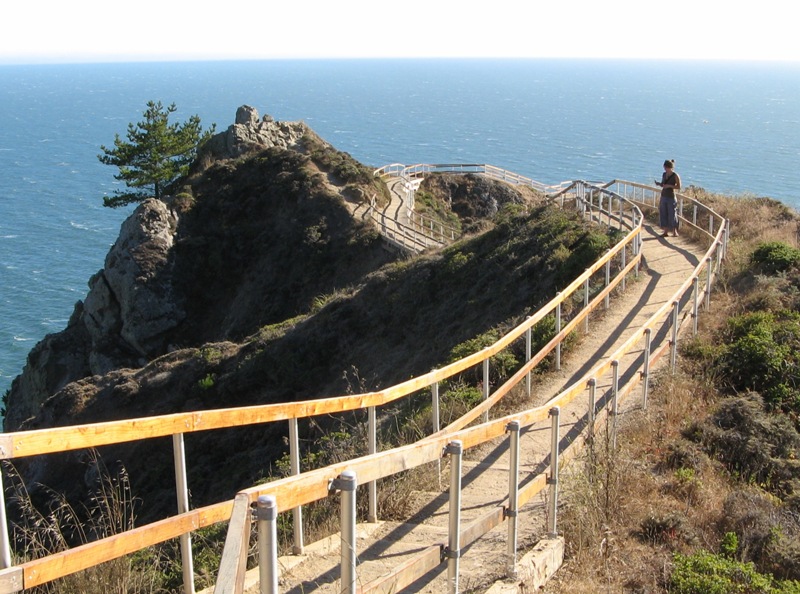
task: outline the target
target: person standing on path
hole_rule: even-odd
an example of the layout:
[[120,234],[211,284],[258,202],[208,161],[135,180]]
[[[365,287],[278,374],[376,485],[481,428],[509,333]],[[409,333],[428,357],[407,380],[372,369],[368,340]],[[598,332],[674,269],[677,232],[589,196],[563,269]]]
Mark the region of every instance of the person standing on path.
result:
[[662,237],[667,237],[670,233],[674,236],[678,236],[677,199],[674,191],[681,189],[681,182],[680,177],[674,170],[675,161],[671,159],[667,159],[663,164],[664,171],[661,182],[656,181],[656,185],[662,188],[660,199],[659,211],[660,217],[660,226],[663,230]]

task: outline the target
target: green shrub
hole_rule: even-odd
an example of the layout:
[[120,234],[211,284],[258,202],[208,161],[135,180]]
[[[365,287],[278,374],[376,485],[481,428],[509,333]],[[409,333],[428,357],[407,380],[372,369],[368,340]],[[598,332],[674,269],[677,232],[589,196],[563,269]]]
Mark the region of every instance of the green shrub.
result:
[[792,481],[798,478],[796,458],[800,448],[800,436],[785,416],[766,414],[761,397],[752,392],[741,396],[725,399],[710,417],[687,428],[685,436],[702,445],[708,454],[724,465],[733,477],[747,483],[753,483],[781,497],[793,492]]
[[718,341],[721,345],[715,364],[720,376],[737,392],[752,390],[760,393],[771,408],[778,408],[793,414],[800,412],[800,334],[800,313],[784,311],[780,312],[754,312],[730,318]]
[[483,399],[483,394],[481,390],[475,387],[459,383],[449,388],[446,393],[445,397],[448,402],[454,402],[463,404],[469,409],[473,408],[479,404],[480,404]]
[[786,271],[800,264],[800,249],[795,248],[779,241],[773,241],[759,244],[751,256],[751,262],[756,265],[759,265],[765,273],[772,274]]
[[207,390],[212,389],[215,383],[215,379],[213,374],[209,373],[203,378],[198,381],[198,387],[202,390]]
[[752,563],[743,563],[704,551],[700,551],[692,555],[674,554],[674,565],[670,578],[670,593],[676,594],[800,594],[800,581],[776,581],[771,574],[761,574],[756,571]]
[[[464,358],[494,344],[500,337],[500,331],[494,329],[461,343],[451,349],[449,361],[453,362]],[[500,383],[509,377],[519,366],[519,362],[511,349],[506,348],[490,358],[490,381]],[[479,372],[478,382],[483,380],[482,371]]]
[[721,554],[727,558],[734,559],[739,547],[738,536],[733,532],[726,532],[720,545]]

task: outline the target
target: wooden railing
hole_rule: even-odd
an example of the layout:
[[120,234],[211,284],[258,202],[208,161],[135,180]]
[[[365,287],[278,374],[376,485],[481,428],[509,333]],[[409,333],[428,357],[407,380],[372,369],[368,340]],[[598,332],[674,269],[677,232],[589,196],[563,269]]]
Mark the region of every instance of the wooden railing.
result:
[[[49,556],[11,566],[7,527],[4,518],[6,568],[0,571],[0,594],[30,588],[174,538],[182,538],[186,592],[192,592],[190,533],[200,528],[230,519],[235,502],[225,501],[192,510],[181,509],[181,490],[187,490],[182,438],[187,433],[271,422],[289,422],[290,452],[295,475],[244,491],[236,498],[252,503],[261,495],[274,495],[280,512],[294,510],[297,527],[301,506],[328,496],[330,482],[347,469],[356,472],[360,483],[370,483],[370,515],[374,515],[374,481],[440,458],[443,446],[457,438],[468,448],[503,434],[511,417],[526,426],[546,418],[550,407],[565,404],[586,388],[586,382],[578,382],[545,406],[488,422],[488,409],[515,386],[529,378],[532,370],[550,353],[559,354],[563,339],[582,324],[586,325],[591,312],[608,305],[607,296],[631,274],[637,274],[640,260],[642,213],[625,194],[640,185],[615,180],[622,193],[577,181],[557,194],[556,200],[573,200],[585,215],[606,220],[628,230],[624,238],[546,305],[491,346],[440,369],[380,391],[301,402],[195,412],[78,426],[0,434],[0,459],[12,459],[168,436],[173,438],[179,513],[174,516]],[[426,389],[437,394],[439,382],[480,364],[484,371],[484,403],[447,428],[439,431],[438,417],[434,423],[434,435],[414,444],[382,452],[375,452],[376,408]],[[299,473],[297,430],[298,419],[358,409],[369,409],[369,456],[327,467]],[[557,335],[537,354],[529,354],[519,371],[490,395],[488,373],[490,359],[520,338],[530,342],[531,330],[547,316],[557,316]],[[692,286],[698,295],[700,270],[707,260],[708,271],[705,292],[709,295],[715,261],[718,268],[727,227],[720,217],[706,208],[717,229],[703,263],[675,294],[677,303]],[[615,358],[628,351],[673,310],[665,306],[620,349]],[[561,320],[560,305],[580,291],[584,291],[584,306],[569,320]],[[526,501],[545,485],[543,474],[530,481],[520,501]],[[237,558],[237,568],[223,567],[219,573],[235,585],[240,578],[241,560]],[[504,520],[496,515],[468,533],[475,537],[491,525]],[[609,370],[611,359],[589,372],[595,378]],[[295,530],[295,552],[302,551],[302,531]],[[466,430],[462,427],[483,414],[484,423]],[[663,348],[654,351],[649,360],[660,358]],[[601,287],[590,300],[588,287]],[[613,262],[616,270],[613,279],[608,273]],[[429,560],[412,565],[424,568]],[[596,279],[603,272],[606,280]],[[226,584],[217,585],[223,592]],[[696,302],[692,315],[696,318]]]

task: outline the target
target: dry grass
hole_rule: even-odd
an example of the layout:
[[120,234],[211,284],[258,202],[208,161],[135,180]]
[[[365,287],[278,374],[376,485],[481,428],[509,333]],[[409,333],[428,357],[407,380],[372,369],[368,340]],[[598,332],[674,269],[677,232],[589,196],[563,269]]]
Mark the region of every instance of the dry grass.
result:
[[[681,435],[690,424],[710,416],[720,398],[713,385],[714,378],[697,372],[688,361],[681,361],[683,370],[675,376],[657,375],[652,387],[648,411],[637,410],[624,415],[616,450],[601,442],[596,444],[593,465],[587,453],[566,471],[560,529],[567,543],[565,564],[544,591],[579,593],[622,592],[653,593],[666,591],[674,552],[690,553],[698,549],[718,550],[728,506],[742,488],[721,467]],[[712,299],[711,311],[700,317],[700,334],[708,337],[732,315],[740,314],[755,299],[778,299],[781,287],[761,284],[749,274],[750,255],[759,242],[780,241],[797,247],[800,222],[796,212],[773,200],[748,196],[730,198],[691,188],[698,198],[731,220],[731,241],[723,272]]]
[[714,549],[720,537],[716,528],[724,501],[729,489],[726,480],[719,477],[713,463],[697,452],[700,462],[675,450],[689,419],[706,416],[714,405],[713,390],[699,391],[689,378],[661,376],[657,382],[647,411],[636,410],[626,414],[614,450],[601,429],[597,434],[593,460],[589,451],[566,471],[560,529],[567,541],[567,559],[563,567],[545,590],[551,592],[660,592],[668,575],[673,551],[685,552],[698,545]]

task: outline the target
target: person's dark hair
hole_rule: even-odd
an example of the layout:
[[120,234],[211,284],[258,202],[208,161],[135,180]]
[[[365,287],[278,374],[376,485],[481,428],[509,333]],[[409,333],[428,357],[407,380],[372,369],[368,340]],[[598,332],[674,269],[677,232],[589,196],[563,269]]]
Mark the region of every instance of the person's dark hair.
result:
[[670,168],[670,169],[674,168],[675,162],[675,160],[673,159],[666,159],[664,163],[664,167]]

